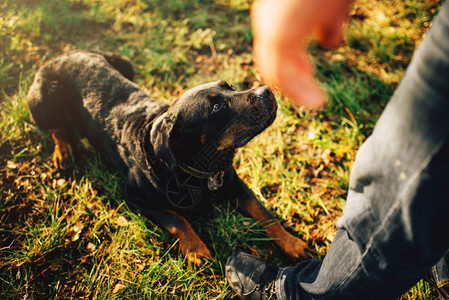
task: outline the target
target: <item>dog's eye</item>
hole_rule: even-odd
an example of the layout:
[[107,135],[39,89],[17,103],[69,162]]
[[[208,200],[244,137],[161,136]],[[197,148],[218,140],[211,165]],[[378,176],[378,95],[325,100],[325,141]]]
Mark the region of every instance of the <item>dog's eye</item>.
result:
[[219,103],[215,103],[212,108],[213,112],[216,112],[220,110],[221,106]]

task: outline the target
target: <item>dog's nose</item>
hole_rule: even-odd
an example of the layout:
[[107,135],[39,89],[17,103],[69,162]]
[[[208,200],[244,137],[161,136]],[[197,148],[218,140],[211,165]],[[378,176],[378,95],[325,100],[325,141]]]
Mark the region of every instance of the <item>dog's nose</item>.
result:
[[266,86],[263,86],[256,89],[251,90],[251,92],[248,97],[247,99],[250,103],[251,105],[255,105],[258,101],[262,100],[264,102],[268,100],[270,100],[274,97],[270,89]]
[[255,95],[261,98],[268,98],[272,96],[272,92],[271,91],[268,87],[269,86],[263,86],[261,87],[256,89],[255,91]]
[[256,107],[260,104],[264,105],[268,111],[272,111],[276,109],[277,108],[277,104],[274,96],[270,89],[266,86],[263,86],[251,91],[253,92],[248,96],[248,100],[251,106]]

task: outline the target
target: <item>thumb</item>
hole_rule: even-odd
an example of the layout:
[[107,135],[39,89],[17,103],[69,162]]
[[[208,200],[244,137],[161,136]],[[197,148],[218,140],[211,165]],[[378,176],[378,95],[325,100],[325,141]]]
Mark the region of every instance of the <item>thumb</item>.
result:
[[322,44],[324,46],[329,48],[333,48],[337,47],[341,45],[343,40],[343,22],[337,22],[338,25],[332,24],[327,24],[319,27],[315,30],[315,34]]
[[347,0],[343,1],[338,1],[331,3],[326,12],[328,16],[323,18],[321,22],[319,22],[315,29],[315,33],[317,37],[321,42],[325,46],[331,48],[341,45],[343,38],[344,25],[348,21],[349,17],[349,11],[352,5],[353,0]]
[[278,85],[280,88],[282,93],[288,97],[297,107],[304,105],[310,108],[320,108],[326,103],[326,94],[322,91],[313,75],[313,71],[309,72],[302,66],[298,64],[298,60],[292,61],[287,61],[282,62],[281,68],[278,72]]

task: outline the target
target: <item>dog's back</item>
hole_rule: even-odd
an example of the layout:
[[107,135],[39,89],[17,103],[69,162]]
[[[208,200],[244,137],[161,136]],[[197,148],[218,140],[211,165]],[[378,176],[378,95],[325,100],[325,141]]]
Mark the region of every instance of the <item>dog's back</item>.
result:
[[[131,63],[125,59],[119,60],[119,56],[104,56],[100,53],[81,50],[76,50],[64,54],[44,64],[38,71],[30,88],[27,101],[32,115],[36,123],[41,129],[48,130],[57,129],[67,125],[67,117],[73,122],[82,122],[82,108],[92,109],[93,114],[107,110],[107,106],[112,107],[120,101],[126,99],[130,93],[140,90],[137,86],[123,77],[110,63],[107,58],[122,68],[127,76],[133,75]],[[86,101],[88,105],[83,105],[82,101]],[[95,108],[99,111],[94,112]]]
[[126,78],[131,81],[133,81],[135,73],[131,62],[129,59],[116,53],[104,51],[94,50],[89,50],[89,52],[98,54],[102,56],[107,60],[110,65],[118,71]]
[[126,59],[118,55],[96,51],[76,50],[66,53],[44,64],[38,71],[30,88],[27,101],[33,118],[39,128],[52,132],[64,132],[64,136],[72,136],[78,132],[87,137],[96,149],[114,162],[121,169],[127,169],[123,164],[123,157],[129,155],[128,151],[123,152],[123,144],[129,142],[126,137],[130,131],[128,120],[139,118],[150,118],[155,116],[165,104],[148,97],[146,93],[130,80],[134,75],[131,63]]

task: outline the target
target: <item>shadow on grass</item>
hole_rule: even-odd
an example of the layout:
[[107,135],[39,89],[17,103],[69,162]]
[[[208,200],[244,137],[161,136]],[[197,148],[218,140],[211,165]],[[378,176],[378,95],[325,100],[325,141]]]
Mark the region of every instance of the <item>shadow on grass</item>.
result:
[[[173,100],[188,87],[204,82],[224,78],[240,88],[248,88],[258,80],[252,64],[250,20],[247,1],[163,0],[120,1],[58,0],[42,1],[7,0],[0,4],[0,53],[0,91],[9,96],[2,103],[0,143],[0,287],[6,299],[23,297],[50,298],[54,296],[111,298],[149,296],[162,298],[171,295],[186,299],[229,298],[231,294],[223,277],[223,263],[232,252],[243,250],[286,265],[277,248],[267,237],[260,225],[225,206],[219,206],[215,211],[216,218],[196,220],[193,225],[217,257],[210,268],[201,270],[185,268],[172,237],[154,224],[123,207],[123,177],[102,164],[92,152],[84,153],[91,164],[70,179],[52,173],[49,164],[52,147],[49,136],[38,131],[30,122],[25,103],[26,89],[32,74],[44,61],[72,48],[93,48],[119,52],[131,58],[137,71],[137,81],[158,98]],[[323,55],[320,49],[312,49],[317,56],[318,75],[330,97],[329,105],[321,112],[296,112],[283,102],[281,118],[286,123],[278,123],[270,134],[282,133],[281,142],[273,138],[272,143],[254,142],[239,162],[248,181],[254,179],[256,189],[272,211],[277,211],[296,232],[311,233],[307,238],[318,256],[324,254],[329,243],[326,232],[331,232],[347,187],[346,171],[361,141],[370,133],[378,116],[392,94],[395,84],[388,83],[375,72],[368,71],[343,57],[336,60]],[[387,62],[398,68],[398,75],[408,58],[412,42],[399,35],[377,43],[382,46],[372,52],[380,57],[367,61],[366,65]],[[381,38],[384,28],[372,25],[380,30],[374,35],[359,26],[349,41],[356,59],[370,55],[370,37]],[[271,178],[266,169],[252,173],[249,168],[280,167],[281,177]],[[300,173],[303,178],[298,186],[290,187],[293,177]],[[247,161],[263,155],[260,164],[251,165]],[[78,221],[85,226],[75,230]],[[399,49],[401,43],[406,46],[405,51]],[[284,188],[285,177],[289,180]]]

